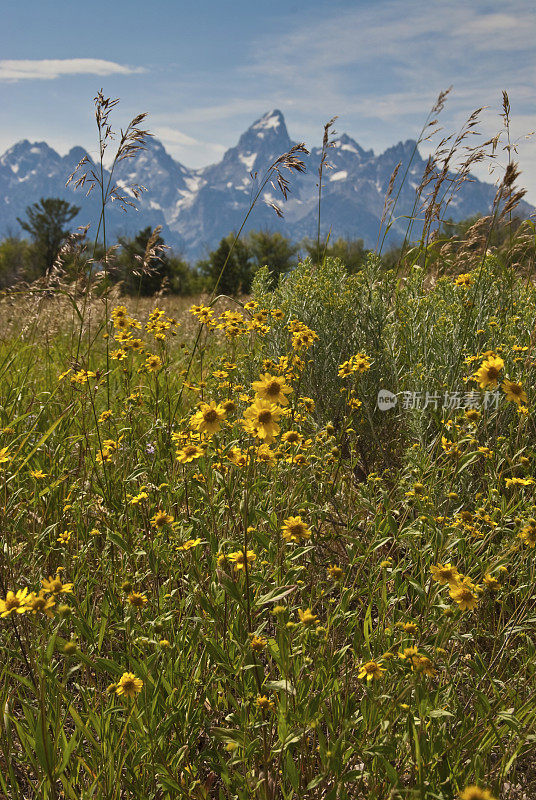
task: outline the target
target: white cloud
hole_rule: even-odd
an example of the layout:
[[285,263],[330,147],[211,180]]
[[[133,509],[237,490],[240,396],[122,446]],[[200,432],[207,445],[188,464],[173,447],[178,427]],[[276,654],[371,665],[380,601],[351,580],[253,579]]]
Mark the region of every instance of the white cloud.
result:
[[380,0],[342,12],[331,11],[329,15],[302,25],[296,30],[290,30],[268,43],[261,38],[252,44],[251,63],[242,68],[242,78],[254,77],[263,84],[278,82],[288,97],[292,97],[300,108],[323,107],[340,114],[350,104],[355,108],[361,106],[360,115],[385,121],[397,114],[403,116],[413,113],[419,102],[421,115],[442,89],[454,84],[458,103],[461,99],[461,91],[469,89],[466,108],[490,103],[492,93],[506,87],[512,94],[532,87],[535,59],[536,16],[527,10],[526,0],[510,0],[506,12],[501,13],[491,10],[488,0],[451,0],[447,3],[427,0]]
[[[451,0],[447,3],[427,0],[382,0],[340,13],[331,11],[325,18],[301,25],[299,29],[283,34],[266,47],[263,41],[255,41],[253,50],[260,73],[289,77],[288,70],[300,71],[306,81],[314,71],[318,75],[342,67],[364,65],[370,79],[383,66],[382,61],[393,57],[400,65],[423,63],[434,73],[446,65],[453,66],[453,58],[462,57],[464,63],[474,60],[474,50],[486,53],[494,63],[498,52],[507,51],[511,57],[513,51],[528,50],[532,52],[536,25],[536,16],[527,9],[526,0],[510,0],[507,13],[490,12],[487,0],[474,0],[468,5],[465,0]],[[518,71],[520,64],[511,58],[511,66]]]
[[153,130],[156,136],[163,141],[187,147],[188,146],[196,146],[202,143],[200,141],[186,134],[175,128],[168,126],[158,126]]
[[75,58],[71,59],[51,59],[33,60],[29,59],[9,60],[0,60],[0,82],[13,82],[23,80],[50,80],[69,75],[83,75],[81,74],[104,76],[117,74],[126,75],[145,72],[145,68],[137,67],[132,67],[101,59],[85,58]]
[[197,168],[215,161],[219,161],[226,149],[222,144],[204,141],[188,135],[176,128],[168,125],[157,125],[153,127],[153,131],[173,157],[192,168]]
[[[526,0],[511,0],[500,9],[494,0],[448,0],[376,0],[372,2],[355,3],[353,8],[342,10],[330,8],[330,12],[307,19],[297,28],[288,27],[279,37],[269,40],[261,35],[251,46],[249,63],[239,69],[242,79],[247,85],[253,79],[265,95],[276,84],[283,99],[276,102],[283,109],[292,97],[294,120],[289,120],[292,136],[298,123],[301,138],[310,131],[317,139],[319,111],[323,120],[338,114],[337,130],[349,132],[362,145],[378,152],[400,139],[415,138],[440,91],[454,85],[440,120],[444,135],[456,132],[476,107],[484,106],[479,128],[485,140],[501,129],[501,90],[506,89],[510,97],[515,138],[533,130],[536,116],[533,82],[536,66],[536,16],[527,6]],[[534,140],[519,143],[519,159],[531,200],[536,197]],[[485,168],[477,165],[475,172],[484,177]]]
[[175,152],[187,153],[190,152],[195,155],[199,152],[206,152],[208,158],[219,157],[225,152],[226,148],[223,144],[205,141],[188,135],[179,130],[175,127],[163,125],[157,125],[153,127],[153,131],[156,137],[161,140],[164,145]]

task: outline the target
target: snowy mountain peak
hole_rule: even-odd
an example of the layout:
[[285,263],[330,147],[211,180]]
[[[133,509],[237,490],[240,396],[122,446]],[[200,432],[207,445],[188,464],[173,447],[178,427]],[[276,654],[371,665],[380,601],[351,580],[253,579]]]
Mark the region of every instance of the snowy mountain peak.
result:
[[360,158],[371,157],[374,155],[372,150],[367,151],[362,148],[356,141],[346,134],[342,134],[334,143],[334,146],[341,151],[350,153],[354,155],[358,155]]
[[290,148],[291,144],[283,115],[279,110],[275,109],[268,112],[254,122],[240,138],[238,145],[238,149],[242,151],[255,152],[262,150],[263,152],[270,151],[274,148],[279,150],[278,155]]
[[22,162],[38,162],[43,160],[52,159],[56,162],[60,158],[57,152],[51,148],[44,142],[36,142],[32,143],[25,139],[16,143],[4,153],[0,161],[4,165],[11,165]]
[[4,168],[4,172],[11,176],[18,183],[24,182],[39,174],[52,175],[56,173],[62,160],[58,153],[44,142],[38,142],[32,143],[27,140],[23,140],[18,142],[5,152],[0,159],[0,166]]
[[28,150],[30,146],[30,142],[26,139],[17,142],[11,147],[7,149],[0,159],[0,163],[4,165],[11,163],[18,158]]
[[275,130],[282,126],[286,131],[285,121],[282,112],[277,109],[273,109],[265,114],[251,126],[252,130],[260,131]]
[[251,180],[250,173],[263,171],[278,157],[289,150],[292,145],[282,113],[276,109],[265,114],[257,120],[242,134],[237,145],[226,151],[221,162],[211,166],[201,171],[204,178],[210,183],[215,183],[227,188],[247,193],[251,188]]
[[29,152],[38,153],[49,151],[52,149],[44,142],[35,142],[33,143],[26,139],[24,139],[17,142],[5,152],[4,157],[9,156],[17,157],[25,154]]

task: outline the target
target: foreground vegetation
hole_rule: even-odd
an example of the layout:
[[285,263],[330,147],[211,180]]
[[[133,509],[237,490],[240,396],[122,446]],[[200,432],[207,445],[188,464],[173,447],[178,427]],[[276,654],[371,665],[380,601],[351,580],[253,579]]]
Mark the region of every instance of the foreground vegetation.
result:
[[492,219],[441,252],[446,275],[438,277],[426,246],[403,253],[392,271],[373,254],[354,275],[337,259],[304,260],[274,288],[268,269],[257,271],[250,298],[202,297],[193,306],[169,297],[123,301],[110,287],[53,282],[0,297],[0,474],[2,545],[0,560],[0,793],[9,798],[301,799],[400,798],[483,800],[534,797],[536,562],[535,452],[536,298],[530,273],[513,267],[516,252],[534,253],[534,230],[529,223],[509,239],[509,253],[489,250]]

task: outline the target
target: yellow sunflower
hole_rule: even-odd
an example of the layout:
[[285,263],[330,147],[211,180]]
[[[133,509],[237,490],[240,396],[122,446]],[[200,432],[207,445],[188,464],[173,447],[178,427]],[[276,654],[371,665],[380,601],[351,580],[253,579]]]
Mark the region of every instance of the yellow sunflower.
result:
[[145,362],[145,366],[148,372],[156,373],[161,369],[162,365],[161,358],[157,355],[152,354],[147,357]]
[[252,382],[252,388],[258,397],[272,403],[277,403],[283,406],[289,405],[286,395],[292,393],[293,389],[287,385],[284,377],[280,376],[274,376],[268,373],[261,375],[260,380]]
[[450,563],[444,564],[439,563],[436,565],[431,567],[431,572],[434,579],[442,585],[448,584],[453,585],[457,585],[459,578],[459,574],[457,568]]
[[468,610],[472,610],[478,605],[478,597],[475,593],[473,586],[465,580],[462,580],[459,584],[451,586],[449,593],[451,597],[458,605],[459,609],[463,611]]
[[501,371],[504,367],[504,363],[503,359],[497,356],[492,355],[483,361],[480,367],[473,377],[479,382],[480,388],[485,389],[489,388],[493,389],[497,388],[499,375]]
[[523,388],[522,384],[505,379],[502,384],[502,388],[505,393],[507,400],[515,403],[519,406],[528,402],[528,398],[526,393]]
[[536,519],[532,518],[528,520],[528,524],[522,529],[518,535],[519,538],[521,538],[524,544],[533,549],[536,545]]
[[150,520],[152,526],[159,528],[174,521],[174,517],[168,514],[163,510],[158,510]]
[[302,520],[300,515],[295,517],[290,517],[284,520],[282,528],[282,534],[286,541],[292,541],[298,543],[298,544],[311,538],[311,531]]
[[385,671],[380,665],[380,663],[375,661],[368,661],[361,665],[360,670],[358,674],[358,678],[366,678],[367,682],[376,679],[380,679]]
[[272,465],[276,463],[276,457],[273,450],[265,443],[261,443],[256,453],[256,458],[258,462],[263,462]]
[[63,583],[59,574],[57,574],[53,579],[50,575],[48,579],[42,579],[42,584],[45,590],[51,594],[56,595],[63,593],[72,593],[73,583]]
[[221,424],[226,418],[226,412],[222,405],[212,401],[208,404],[204,403],[191,420],[191,426],[200,432],[210,435],[216,433],[220,430]]
[[[244,550],[232,552],[226,555],[227,560],[233,563],[235,571],[239,571],[245,569],[246,557],[245,559]],[[247,560],[248,568],[255,561],[257,557],[254,551],[248,550],[247,553]]]
[[459,800],[496,800],[489,790],[480,788],[476,785],[468,785],[459,795]]
[[52,610],[55,606],[55,602],[51,597],[46,595],[45,591],[43,589],[37,594],[33,591],[27,598],[28,610],[31,610],[34,614],[40,611],[47,615],[47,617],[52,618],[54,613]]
[[280,432],[280,426],[277,424],[283,411],[278,406],[263,399],[257,398],[253,404],[244,411],[244,429],[248,432],[264,440],[268,444],[274,441],[274,437]]
[[29,608],[28,603],[28,589],[24,588],[16,592],[8,591],[5,599],[0,601],[0,616],[5,617],[9,616],[13,613],[21,614],[26,612]]
[[184,464],[189,463],[203,456],[204,452],[202,448],[195,444],[191,443],[185,445],[180,449],[177,450],[177,459],[180,463]]
[[128,601],[131,606],[135,608],[139,609],[143,608],[148,601],[146,596],[138,592],[132,591],[128,596]]
[[141,690],[143,686],[143,681],[130,672],[124,672],[118,683],[116,692],[119,696],[124,695],[131,698],[136,696]]

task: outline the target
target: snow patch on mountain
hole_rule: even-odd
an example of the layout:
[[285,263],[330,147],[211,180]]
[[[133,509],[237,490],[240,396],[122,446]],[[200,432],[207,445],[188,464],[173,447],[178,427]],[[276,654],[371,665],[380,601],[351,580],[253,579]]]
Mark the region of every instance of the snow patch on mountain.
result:
[[341,150],[343,150],[354,153],[358,154],[360,152],[355,147],[349,144],[339,144]]
[[203,183],[203,178],[199,175],[192,176],[192,175],[185,178],[185,182],[188,189],[188,193],[193,194],[197,192]]
[[257,157],[257,153],[253,153],[249,155],[239,154],[239,159],[241,163],[245,165],[248,172],[251,172],[254,164]]

